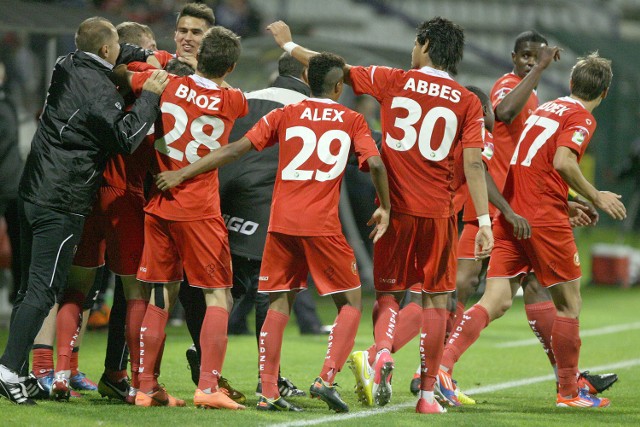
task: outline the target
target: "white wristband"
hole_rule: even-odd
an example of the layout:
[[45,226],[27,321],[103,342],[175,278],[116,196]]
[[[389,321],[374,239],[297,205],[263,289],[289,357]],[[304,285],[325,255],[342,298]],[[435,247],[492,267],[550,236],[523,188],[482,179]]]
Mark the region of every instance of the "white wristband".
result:
[[282,47],[287,53],[291,54],[293,50],[294,49],[299,46],[299,45],[295,43],[292,41],[285,43]]
[[485,214],[477,217],[478,221],[479,227],[486,226],[491,226],[491,219],[489,214]]

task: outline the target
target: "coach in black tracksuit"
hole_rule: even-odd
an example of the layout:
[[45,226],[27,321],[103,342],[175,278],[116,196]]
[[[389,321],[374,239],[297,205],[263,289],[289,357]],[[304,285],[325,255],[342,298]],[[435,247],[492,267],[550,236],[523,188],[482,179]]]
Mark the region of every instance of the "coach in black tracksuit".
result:
[[159,113],[159,96],[166,85],[166,75],[155,76],[129,112],[123,111],[124,101],[111,80],[113,66],[117,63],[146,60],[150,52],[128,45],[119,46],[116,30],[110,22],[102,18],[90,18],[80,25],[76,34],[76,51],[58,59],[54,69],[45,105],[19,187],[23,269],[20,292],[14,306],[7,345],[0,361],[0,394],[19,404],[35,404],[28,396],[24,381],[19,375],[28,363],[28,355],[34,340],[59,291],[65,284],[76,246],[81,236],[85,215],[89,214],[108,158],[117,153],[130,153],[138,147]]

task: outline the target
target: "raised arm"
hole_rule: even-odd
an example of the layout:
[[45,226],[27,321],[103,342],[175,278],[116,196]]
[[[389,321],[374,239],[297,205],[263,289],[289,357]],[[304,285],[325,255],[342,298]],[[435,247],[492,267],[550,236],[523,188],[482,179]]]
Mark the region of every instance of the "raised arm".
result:
[[542,46],[538,53],[539,60],[517,86],[506,95],[495,108],[495,114],[496,120],[509,124],[520,114],[530,96],[531,92],[537,87],[542,76],[543,71],[549,66],[552,61],[556,61],[560,59],[560,49],[556,47]]
[[233,143],[224,146],[211,152],[197,161],[176,171],[168,171],[162,172],[155,176],[155,181],[158,188],[163,191],[168,190],[191,178],[237,160],[253,148],[251,141],[246,137],[242,137],[241,139]]
[[621,220],[626,218],[626,209],[624,205],[620,200],[622,196],[608,191],[599,191],[590,183],[586,179],[579,168],[576,152],[567,147],[559,146],[553,160],[553,165],[555,169],[566,183],[577,192],[589,200],[598,208],[602,210],[615,219]]
[[[292,36],[289,26],[283,21],[277,21],[267,26],[267,30],[271,32],[277,44],[283,49],[288,52],[297,60],[307,67],[309,66],[309,62],[312,57],[318,54],[318,52],[308,49],[293,42]],[[352,65],[346,64],[343,70],[345,83],[351,85],[350,75],[349,71]]]
[[380,205],[366,224],[370,226],[376,224],[369,236],[375,244],[386,231],[389,225],[390,211],[390,200],[387,173],[384,164],[379,156],[372,156],[367,159],[372,181],[377,193]]

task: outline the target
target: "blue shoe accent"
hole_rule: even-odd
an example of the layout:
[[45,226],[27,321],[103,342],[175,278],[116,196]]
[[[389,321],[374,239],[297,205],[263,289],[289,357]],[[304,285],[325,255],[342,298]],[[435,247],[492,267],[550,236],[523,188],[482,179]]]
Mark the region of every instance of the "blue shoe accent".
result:
[[81,372],[77,372],[79,373],[71,377],[69,381],[71,386],[74,390],[81,391],[96,391],[98,388],[97,384],[87,378],[85,374]]

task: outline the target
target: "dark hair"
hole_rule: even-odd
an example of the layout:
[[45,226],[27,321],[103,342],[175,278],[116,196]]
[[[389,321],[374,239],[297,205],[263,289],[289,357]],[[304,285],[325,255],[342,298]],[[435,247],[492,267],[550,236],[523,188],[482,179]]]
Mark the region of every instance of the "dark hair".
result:
[[200,19],[202,19],[207,23],[207,27],[211,27],[215,25],[215,19],[213,10],[205,4],[201,3],[186,3],[178,14],[176,22],[176,27],[180,19],[185,16],[188,16]]
[[303,74],[305,67],[302,63],[295,59],[292,55],[285,51],[280,57],[278,63],[278,71],[280,76],[292,76],[297,78],[301,78]]
[[129,21],[125,21],[116,26],[116,29],[118,33],[120,42],[123,43],[127,43],[139,46],[141,45],[142,39],[145,35],[155,39],[153,32],[149,26],[135,22]]
[[491,102],[489,96],[477,86],[469,85],[470,86],[465,86],[468,90],[476,95],[479,99],[482,105],[491,105]]
[[436,17],[428,21],[423,22],[417,29],[416,39],[420,45],[424,45],[428,40],[428,55],[432,62],[436,67],[441,68],[453,75],[457,74],[457,67],[463,56],[464,42],[464,32],[462,27],[442,17]]
[[91,17],[82,22],[77,29],[75,36],[75,43],[78,50],[98,54],[102,46],[108,43],[110,39],[114,36],[113,28],[109,20],[101,17]]
[[544,44],[548,44],[547,39],[535,30],[529,30],[531,31],[526,31],[518,35],[515,40],[513,53],[517,53],[521,49],[523,44],[527,42],[539,43]]
[[240,37],[233,32],[221,26],[215,26],[206,31],[199,48],[197,70],[206,76],[215,78],[224,76],[227,71],[238,61],[241,52]]
[[601,95],[610,86],[613,75],[611,65],[611,60],[600,57],[597,51],[591,53],[585,57],[578,58],[578,62],[573,67],[571,73],[571,94],[585,101],[592,101]]
[[[321,96],[330,93],[343,76],[343,69],[345,65],[344,59],[337,55],[327,52],[323,52],[312,57],[309,62],[308,75],[309,84],[312,94],[316,96]],[[333,73],[331,72],[337,69],[339,72]]]
[[186,76],[194,74],[195,70],[188,64],[179,60],[176,58],[169,60],[164,69],[169,73],[180,76]]

